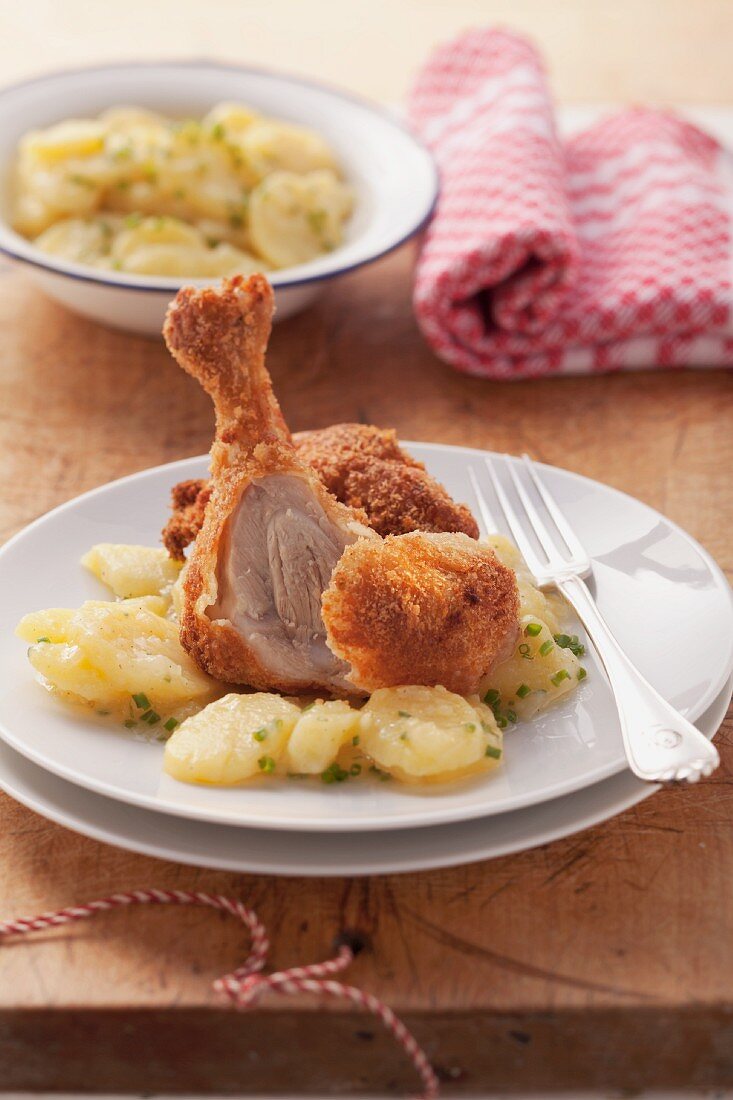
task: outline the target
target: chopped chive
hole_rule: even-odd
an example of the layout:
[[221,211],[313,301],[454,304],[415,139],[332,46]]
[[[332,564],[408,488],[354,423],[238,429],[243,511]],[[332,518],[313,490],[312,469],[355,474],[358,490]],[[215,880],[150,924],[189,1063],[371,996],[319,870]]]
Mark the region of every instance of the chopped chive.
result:
[[369,766],[369,771],[374,774],[382,781],[386,781],[391,778],[390,774],[382,770],[373,764]]
[[218,141],[223,140],[225,134],[225,130],[223,124],[218,122],[211,128],[211,136],[214,140]]
[[540,634],[543,626],[539,623],[533,622],[526,625],[524,633],[528,636],[534,637]]
[[484,698],[484,702],[490,706],[498,702],[500,695],[499,691],[495,689],[491,689],[486,692]]
[[356,734],[353,738],[352,736],[352,746],[357,747],[360,743],[360,735]]
[[495,759],[499,759],[502,755],[502,750],[491,745],[487,745],[485,752],[485,756]]
[[275,760],[270,756],[264,755],[258,759],[258,766],[265,774],[271,774],[275,769]]
[[242,214],[235,211],[230,213],[229,217],[229,221],[230,225],[234,228],[241,228],[244,224],[244,218]]
[[521,643],[518,648],[519,655],[524,659],[533,660],[534,658],[531,649],[530,645],[526,643]]
[[125,728],[130,729],[135,728],[137,724],[137,721],[133,719],[126,719],[124,723]]
[[464,723],[464,729],[470,733],[475,732],[477,726],[473,723]]
[[552,651],[554,647],[554,643],[549,638],[540,646],[539,651],[540,655],[544,657]]
[[180,721],[174,717],[170,717],[164,724],[164,729],[169,732],[172,732],[176,728]]
[[257,742],[261,742],[265,740],[267,736],[267,730],[263,727],[258,729],[253,732],[253,737]]
[[143,219],[141,213],[131,213],[125,217],[123,223],[126,228],[135,228],[140,225]]
[[326,226],[327,213],[323,210],[315,210],[307,212],[306,217],[310,227],[316,236],[321,236]]
[[142,710],[146,710],[150,708],[151,704],[146,694],[142,693],[132,694],[133,701],[138,708]]
[[342,768],[335,762],[334,762],[320,774],[323,782],[327,783],[344,782],[348,777],[349,773]]
[[587,670],[582,666],[578,669],[577,676],[577,680],[580,681],[584,680],[587,676]]
[[508,724],[507,718],[501,715],[497,715],[496,720],[497,726],[501,729],[505,729]]
[[105,709],[100,709],[96,711],[99,716],[108,716],[110,713],[110,711]]
[[312,709],[315,705],[315,701],[308,703],[307,705],[303,707],[302,712],[304,713]]
[[506,717],[509,721],[516,724],[518,720],[516,712],[510,709],[506,711]]
[[36,639],[36,643],[50,643],[50,638],[46,636],[43,636]]
[[409,740],[408,734],[403,732],[400,736],[400,740],[406,742]]
[[349,771],[352,776],[356,776],[360,774],[362,769],[361,764],[355,762],[350,767]]
[[146,721],[148,725],[152,726],[156,724],[160,721],[160,715],[152,709],[142,715],[141,718],[142,721]]
[[526,683],[522,683],[516,690],[516,695],[521,699],[525,698],[529,694],[531,693],[531,689]]
[[557,673],[550,678],[551,682],[556,686],[559,686],[565,679],[569,679],[569,672],[565,669],[560,669]]
[[560,648],[567,648],[577,657],[582,657],[585,652],[585,647],[579,640],[577,635],[555,634],[553,638]]

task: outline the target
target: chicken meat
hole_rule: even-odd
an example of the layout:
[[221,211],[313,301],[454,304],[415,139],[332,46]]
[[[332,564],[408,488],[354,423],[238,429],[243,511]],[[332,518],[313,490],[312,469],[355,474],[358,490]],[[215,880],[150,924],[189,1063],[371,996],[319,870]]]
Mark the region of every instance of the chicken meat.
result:
[[358,538],[380,540],[353,510],[337,501],[296,453],[273,391],[264,360],[273,309],[273,291],[263,275],[230,278],[218,289],[182,288],[169,309],[164,328],[166,343],[180,366],[199,381],[215,403],[216,431],[211,453],[211,495],[188,562],[180,627],[182,644],[204,670],[220,680],[287,692],[327,689],[338,693],[354,689],[347,679],[348,665],[328,648],[321,612],[321,596],[345,547]]
[[[346,423],[294,434],[292,440],[300,459],[313,468],[328,490],[341,502],[363,511],[367,523],[381,535],[400,534],[417,530],[433,532],[462,532],[474,538],[478,537],[478,525],[467,506],[454,502],[443,486],[427,472],[423,464],[415,460],[400,447],[394,431],[360,423]],[[185,547],[194,540],[202,524],[210,493],[208,481],[201,479],[182,482],[174,487],[172,493],[172,514],[163,532],[163,540],[172,557],[183,561]]]

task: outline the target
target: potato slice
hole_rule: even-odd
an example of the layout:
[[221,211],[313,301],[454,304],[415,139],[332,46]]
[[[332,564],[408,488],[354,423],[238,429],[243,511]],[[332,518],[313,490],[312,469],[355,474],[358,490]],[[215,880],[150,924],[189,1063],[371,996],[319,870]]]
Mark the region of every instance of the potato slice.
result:
[[30,133],[22,140],[21,147],[23,153],[31,156],[40,164],[47,166],[72,158],[86,157],[101,152],[104,147],[106,127],[98,121],[81,119],[68,119],[44,130]]
[[239,146],[248,166],[258,180],[274,172],[281,171],[303,174],[325,169],[337,171],[334,156],[327,143],[317,132],[294,125],[267,119],[252,119],[237,136]]
[[296,705],[275,694],[261,692],[252,694],[229,694],[211,703],[197,714],[185,720],[166,743],[164,767],[168,774],[181,781],[222,785],[232,785],[255,776],[273,774],[301,711]]
[[442,687],[403,686],[376,690],[360,714],[360,747],[377,766],[405,782],[447,781],[496,767],[501,757],[502,738],[490,710],[476,700],[474,704]]
[[298,175],[292,172],[278,171],[269,176],[251,192],[249,206],[249,232],[253,248],[276,268],[284,268],[306,262],[336,247],[342,240],[343,222],[350,213],[353,202],[351,191],[330,170]]
[[585,676],[580,661],[571,651],[558,645],[547,623],[530,615],[521,617],[520,639],[513,655],[490,673],[488,694],[484,696],[494,710],[500,725],[520,719],[525,720],[571,692]]
[[114,217],[108,218],[67,218],[57,222],[40,234],[34,242],[40,249],[52,255],[56,255],[76,263],[96,264],[108,255],[114,229]]
[[209,133],[213,130],[216,136],[223,130],[222,137],[226,139],[247,129],[254,123],[259,121],[263,117],[249,107],[235,102],[223,101],[212,108],[204,117],[201,124],[204,131]]
[[567,614],[567,605],[559,594],[544,592],[537,588],[531,575],[517,547],[506,537],[496,534],[491,534],[484,539],[492,548],[501,562],[513,570],[516,575],[520,601],[520,616],[532,616],[547,624],[552,633],[560,632],[562,620]]
[[134,598],[154,595],[167,596],[178,578],[183,563],[171,559],[166,550],[159,548],[135,545],[102,543],[94,546],[81,558],[81,563],[113,591],[116,596],[123,598]]
[[164,617],[168,604],[159,596],[114,602],[88,601],[77,610],[53,609],[28,615],[19,624],[16,633],[31,644],[29,659],[34,668],[57,690],[93,705],[116,712],[125,717],[130,716],[131,697],[136,694],[147,697],[153,710],[163,715],[175,712],[176,708],[194,701],[205,702],[216,693],[216,684],[196,666],[180,644],[177,624]]
[[324,702],[319,700],[301,714],[290,737],[284,760],[285,766],[289,772],[301,774],[321,774],[335,761],[341,747],[358,734],[360,713],[343,701]]

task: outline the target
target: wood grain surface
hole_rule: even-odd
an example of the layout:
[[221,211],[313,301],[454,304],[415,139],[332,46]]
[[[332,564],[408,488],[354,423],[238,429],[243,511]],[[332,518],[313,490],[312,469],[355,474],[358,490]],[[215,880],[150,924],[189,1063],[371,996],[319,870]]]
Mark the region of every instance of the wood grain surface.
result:
[[[718,734],[723,766],[697,789],[664,791],[605,825],[524,854],[448,871],[369,879],[277,879],[197,870],[125,853],[74,835],[0,796],[0,918],[45,910],[122,889],[154,885],[234,893],[256,908],[272,933],[275,967],[323,958],[341,928],[359,929],[369,942],[348,978],[386,998],[412,1025],[441,1070],[447,1095],[548,1088],[733,1086],[733,725]],[[268,362],[287,418],[293,430],[355,419],[395,427],[403,437],[521,451],[632,493],[689,529],[732,575],[733,389],[725,372],[649,373],[500,385],[459,376],[438,362],[420,341],[409,306],[411,247],[331,287],[314,309],[275,328]],[[237,922],[199,911],[128,911],[0,948],[0,1088],[238,1093],[292,1091],[319,1095],[401,1091],[414,1085],[408,1066],[372,1021],[350,1012],[315,1013],[312,1003],[271,1000],[249,1018],[223,1011],[209,984],[246,954],[246,940]],[[4,539],[52,506],[117,476],[207,450],[213,429],[210,403],[170,360],[161,343],[102,329],[45,300],[21,274],[5,270],[0,276],[0,537]],[[46,68],[119,56],[210,52],[317,73],[388,100],[403,92],[408,71],[435,39],[486,16],[485,3],[348,2],[245,4],[129,3],[112,36],[111,6],[30,2],[0,12],[0,57],[5,81]],[[724,0],[626,0],[617,4],[516,0],[491,4],[491,16],[532,31],[549,53],[559,91],[573,99],[733,100],[729,47],[733,10]]]
[[[220,891],[246,897],[266,921],[274,939],[274,966],[322,958],[341,928],[358,928],[371,945],[353,966],[353,978],[406,1013],[439,1062],[462,1070],[446,1084],[447,1091],[599,1083],[624,1086],[733,1083],[733,952],[733,836],[731,814],[733,748],[730,727],[719,736],[724,766],[696,789],[663,792],[604,826],[522,855],[449,871],[366,880],[268,879],[183,868],[111,849],[50,824],[2,796],[0,803],[0,914],[39,911],[121,889],[152,885]],[[733,392],[723,372],[675,372],[499,385],[459,376],[437,362],[419,340],[409,308],[410,247],[329,289],[313,311],[275,327],[269,362],[287,419],[295,429],[352,419],[394,426],[402,436],[530,452],[633,493],[690,529],[729,571]],[[79,1087],[92,1076],[98,1087],[187,1089],[203,1075],[214,1090],[289,1088],[296,1071],[303,1090],[382,1088],[406,1072],[372,1024],[347,1012],[332,1037],[341,1051],[334,1063],[321,1057],[330,1027],[305,1004],[271,1002],[238,1029],[226,1022],[209,981],[241,958],[246,944],[237,924],[206,912],[139,911],[118,914],[0,950],[0,1065],[15,1087]],[[2,483],[0,526],[3,538],[60,501],[115,476],[206,450],[213,429],[210,403],[169,358],[161,342],[128,337],[74,317],[40,296],[21,275],[7,274],[0,280],[0,404]],[[268,1034],[288,1035],[297,1022],[303,1039],[242,1080],[249,1052],[269,1050]],[[153,1020],[161,1047],[155,1060],[111,1056],[121,1043],[141,1042]],[[30,1058],[40,1033],[64,1044],[65,1058]],[[600,1030],[608,1047],[602,1071],[588,1053]],[[242,1038],[226,1065],[221,1058],[222,1030]],[[184,1041],[191,1054],[182,1063],[159,1056]],[[477,1034],[492,1044],[493,1056],[478,1055]],[[676,1039],[651,1042],[653,1030]],[[94,1056],[82,1039],[94,1032]]]

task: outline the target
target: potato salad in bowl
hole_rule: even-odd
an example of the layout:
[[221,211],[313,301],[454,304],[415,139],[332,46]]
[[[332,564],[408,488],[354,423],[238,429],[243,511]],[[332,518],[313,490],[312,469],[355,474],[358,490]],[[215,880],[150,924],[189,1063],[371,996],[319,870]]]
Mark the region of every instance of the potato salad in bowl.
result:
[[95,118],[69,119],[26,134],[19,143],[12,179],[12,225],[44,252],[85,266],[143,276],[209,277],[284,269],[308,262],[340,246],[354,199],[335,154],[323,137],[309,128],[270,118],[241,103],[219,103],[201,118],[176,119],[136,107],[112,107]]
[[341,90],[287,73],[208,61],[123,62],[50,74],[0,89],[0,254],[25,266],[28,275],[47,294],[78,314],[115,327],[159,338],[168,304],[186,280],[205,285],[223,276],[266,271],[277,296],[277,322],[313,303],[328,282],[375,260],[412,238],[431,217],[440,184],[432,155],[392,112]]

